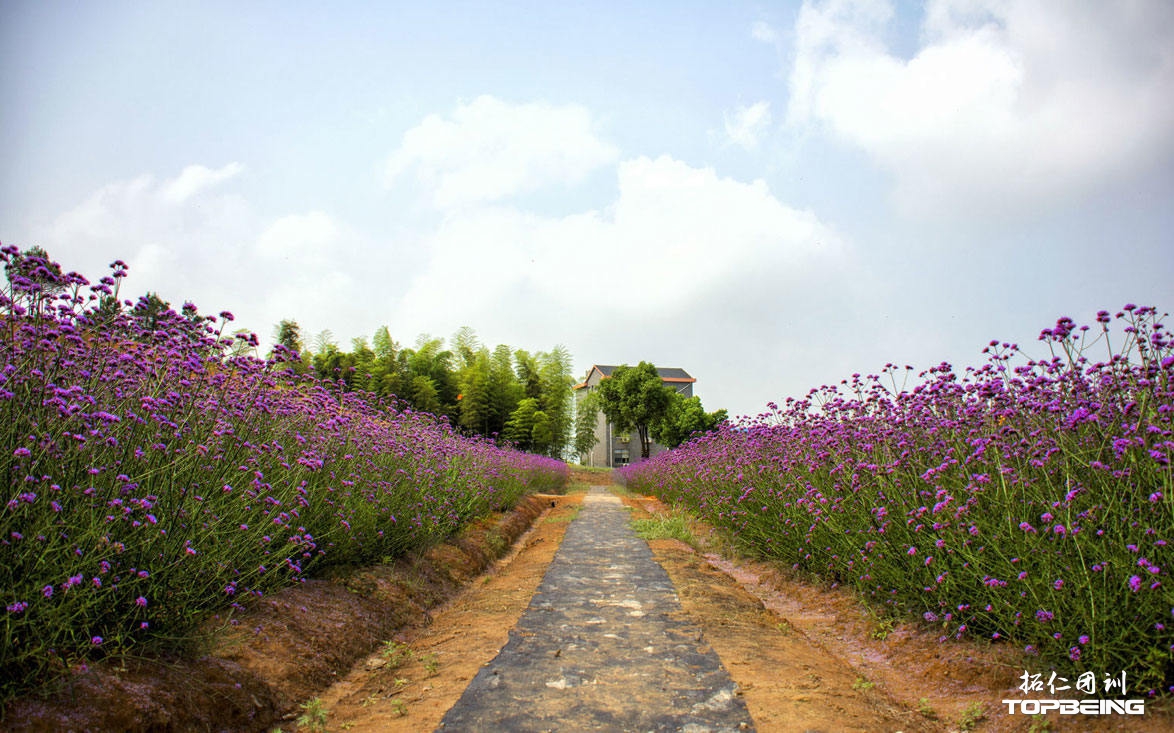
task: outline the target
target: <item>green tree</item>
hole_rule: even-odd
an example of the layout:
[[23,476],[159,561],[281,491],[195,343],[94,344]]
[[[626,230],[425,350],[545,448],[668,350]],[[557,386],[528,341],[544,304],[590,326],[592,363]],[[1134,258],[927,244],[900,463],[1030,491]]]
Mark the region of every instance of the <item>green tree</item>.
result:
[[539,384],[540,388],[539,402],[546,419],[542,440],[537,442],[536,451],[555,458],[561,458],[564,450],[572,440],[573,418],[573,379],[571,371],[571,356],[564,346],[559,345],[550,351],[537,354]]
[[417,375],[412,378],[410,400],[413,406],[418,410],[438,415],[442,414],[442,407],[438,392],[431,378],[425,375]]
[[[275,346],[268,357],[280,363],[284,363],[288,369],[292,369],[296,374],[304,374],[310,369],[309,356],[305,351],[300,327],[296,320],[284,319],[274,328]],[[279,345],[283,349],[277,349]]]
[[415,399],[416,390],[414,386],[412,401],[415,407],[432,413],[438,416],[445,415],[455,422],[459,419],[456,396],[460,393],[457,376],[453,369],[453,353],[445,349],[443,339],[422,334],[418,338],[415,350],[406,350],[408,369],[413,376],[413,384],[417,384],[415,377],[425,377],[430,381],[435,393],[435,401],[430,400],[427,408]]
[[675,448],[695,434],[712,431],[727,419],[728,413],[724,408],[711,413],[705,413],[699,396],[687,397],[674,391],[669,408],[663,418],[652,426],[652,436],[657,442],[670,448]]
[[491,369],[489,353],[485,348],[470,354],[468,364],[460,371],[459,424],[466,430],[484,435],[489,435],[489,424],[492,410],[491,381]]
[[474,329],[468,326],[462,326],[451,338],[452,350],[457,358],[462,369],[472,366],[481,348],[478,338]]
[[256,339],[247,328],[241,328],[233,331],[234,340],[228,350],[230,357],[241,357],[247,355],[251,350],[255,350]]
[[171,310],[170,304],[154,292],[148,292],[138,300],[131,312],[132,317],[139,323],[139,329],[146,332],[152,332],[158,327],[160,320],[164,314]]
[[575,425],[574,446],[575,452],[581,456],[588,454],[599,441],[596,431],[599,411],[595,392],[588,392],[585,396],[579,399],[576,404],[575,415]]
[[539,407],[538,398],[528,397],[521,400],[507,422],[505,429],[505,438],[512,443],[518,450],[539,452],[549,441],[551,433],[547,416]]
[[389,330],[386,326],[380,326],[375,332],[372,341],[376,358],[380,360],[394,360],[398,348],[396,342],[391,338]]
[[617,367],[609,378],[603,379],[596,388],[598,396],[599,408],[618,431],[634,431],[638,434],[641,445],[641,457],[645,459],[649,457],[651,441],[650,429],[662,421],[670,408],[673,394],[671,389],[664,386],[655,366],[642,360],[635,368],[625,365]]
[[35,246],[13,255],[5,267],[5,272],[9,285],[9,293],[14,302],[20,303],[30,312],[38,312],[52,308],[54,298],[65,290],[65,279],[59,264],[52,261],[46,250],[39,246]]
[[302,351],[301,330],[299,325],[296,320],[287,319],[283,319],[276,328],[275,338],[277,343],[292,352],[298,352]]
[[542,391],[541,370],[538,358],[526,351],[518,349],[514,354],[517,379],[521,383],[525,397],[539,398]]
[[375,391],[375,369],[376,355],[364,337],[352,338],[352,352],[353,388],[366,391]]
[[490,406],[486,435],[491,436],[495,434],[504,437],[506,423],[524,395],[523,388],[517,377],[513,367],[513,354],[509,346],[500,343],[494,350],[490,358],[489,384]]

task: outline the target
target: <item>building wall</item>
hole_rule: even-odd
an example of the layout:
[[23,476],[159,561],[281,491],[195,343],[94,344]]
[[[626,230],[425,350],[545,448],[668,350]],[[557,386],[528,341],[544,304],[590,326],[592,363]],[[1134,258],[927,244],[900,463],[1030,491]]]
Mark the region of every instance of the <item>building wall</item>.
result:
[[[591,452],[582,457],[584,465],[592,467],[614,467],[639,461],[641,457],[641,447],[638,433],[625,434],[615,431],[601,411],[597,417],[595,434],[598,441]],[[593,370],[583,388],[576,391],[576,399],[581,399],[602,380],[599,372]],[[693,396],[693,383],[663,382],[688,398]],[[669,449],[654,441],[650,445],[649,458]]]

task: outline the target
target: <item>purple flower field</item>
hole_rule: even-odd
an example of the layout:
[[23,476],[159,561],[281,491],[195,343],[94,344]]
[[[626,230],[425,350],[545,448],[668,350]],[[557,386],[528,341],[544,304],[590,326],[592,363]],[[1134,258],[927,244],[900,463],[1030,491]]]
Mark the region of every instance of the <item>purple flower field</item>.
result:
[[1174,685],[1174,583],[1171,579],[1174,535],[1174,341],[1154,309],[1129,305],[1115,315],[1101,311],[1090,329],[1063,318],[1039,337],[1049,357],[1031,360],[1014,344],[990,342],[987,364],[958,373],[945,363],[914,376],[911,368],[889,365],[878,375],[856,376],[721,430],[617,473],[634,490],[651,493],[729,531],[745,548],[831,582],[853,585],[874,607],[917,617],[940,630],[942,640],[969,638],[1015,644],[1029,656],[1026,664],[1066,671],[1127,672],[1132,694],[1168,694]]
[[0,587],[5,607],[0,642],[0,700],[109,654],[164,652],[177,648],[209,614],[294,582],[326,566],[378,562],[435,544],[479,516],[512,506],[525,492],[558,489],[568,480],[566,464],[458,435],[447,423],[304,377],[296,378],[281,362],[240,355],[257,344],[254,335],[225,336],[231,313],[203,317],[191,303],[178,312],[156,308],[150,298],[121,302],[116,298],[126,265],[116,261],[111,275],[94,284],[47,261],[6,246],[1,253],[9,284],[0,294],[0,451],[6,458],[6,494],[0,514]]

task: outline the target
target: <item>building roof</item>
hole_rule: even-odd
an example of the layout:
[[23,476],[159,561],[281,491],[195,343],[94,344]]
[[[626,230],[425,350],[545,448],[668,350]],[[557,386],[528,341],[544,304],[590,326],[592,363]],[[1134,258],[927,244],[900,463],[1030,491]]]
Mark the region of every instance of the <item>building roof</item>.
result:
[[[662,382],[671,383],[693,383],[697,381],[682,368],[668,368],[656,367],[658,374],[661,378]],[[602,378],[610,378],[618,365],[602,365],[596,364],[589,369],[586,377],[582,383],[575,385],[575,389],[585,388],[590,379],[592,372],[598,371]]]

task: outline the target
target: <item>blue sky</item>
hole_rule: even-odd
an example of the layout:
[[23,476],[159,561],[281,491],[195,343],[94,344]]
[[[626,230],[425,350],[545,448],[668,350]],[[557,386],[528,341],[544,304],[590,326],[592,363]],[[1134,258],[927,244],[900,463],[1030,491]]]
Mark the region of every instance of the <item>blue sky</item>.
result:
[[4,2],[0,15],[0,241],[45,248],[65,266],[97,278],[116,257],[130,263],[129,295],[153,289],[176,305],[190,299],[207,312],[231,309],[240,324],[268,339],[280,318],[295,318],[309,335],[328,328],[342,345],[383,325],[405,346],[423,332],[443,337],[468,324],[487,342],[534,350],[565,344],[583,374],[592,363],[654,362],[689,369],[708,408],[753,415],[767,404],[887,363],[976,365],[986,341],[997,338],[1033,347],[1037,333],[1062,315],[1090,323],[1096,311],[1134,302],[1170,309],[1174,298],[1174,5],[1162,0],[1123,3],[839,0],[801,3],[240,3]]

